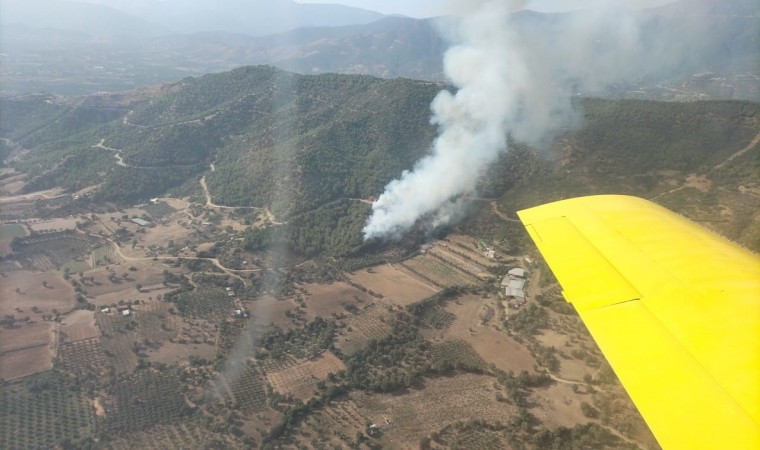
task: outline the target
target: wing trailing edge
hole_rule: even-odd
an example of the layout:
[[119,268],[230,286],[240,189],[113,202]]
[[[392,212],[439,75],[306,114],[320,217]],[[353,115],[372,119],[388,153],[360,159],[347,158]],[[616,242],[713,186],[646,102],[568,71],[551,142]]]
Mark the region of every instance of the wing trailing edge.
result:
[[573,304],[662,447],[668,449],[760,449],[760,257],[660,206],[640,198],[616,195],[573,198],[520,211],[518,215],[562,286],[565,298]]

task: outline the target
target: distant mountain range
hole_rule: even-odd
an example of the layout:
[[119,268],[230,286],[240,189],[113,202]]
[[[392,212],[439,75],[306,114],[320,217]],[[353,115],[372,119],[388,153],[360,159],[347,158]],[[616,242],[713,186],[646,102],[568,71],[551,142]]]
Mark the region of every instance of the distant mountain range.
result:
[[[388,78],[399,77],[443,81],[442,56],[449,44],[438,33],[438,21],[384,16],[366,11],[321,5],[299,5],[287,0],[228,1],[215,8],[212,2],[193,3],[193,9],[176,7],[178,0],[130,2],[111,0],[107,3],[124,8],[126,12],[103,5],[35,0],[15,9],[32,11],[37,3],[58,3],[58,13],[37,18],[32,14],[3,14],[3,39],[2,92],[9,93],[40,91],[62,94],[86,94],[99,91],[119,91],[247,65],[266,64],[305,74],[327,73],[366,74]],[[638,12],[641,52],[626,63],[643,69],[638,79],[582,94],[663,99],[727,98],[760,100],[760,4],[752,0],[682,0],[671,4]],[[548,14],[524,11],[517,14],[514,23],[522,35],[559,42],[583,12]],[[84,12],[66,15],[60,9],[64,3]],[[256,37],[272,30],[275,25],[285,32]]]
[[4,0],[0,2],[2,25],[24,25],[35,28],[83,32],[96,38],[113,37],[133,39],[170,34],[188,34],[209,31],[243,33],[254,36],[272,34],[303,27],[326,26],[340,26],[373,22],[385,16],[376,12],[334,4],[300,4],[290,0],[195,0],[191,2],[182,0],[140,0],[132,1],[110,0],[75,1],[63,0],[26,0],[22,1]]

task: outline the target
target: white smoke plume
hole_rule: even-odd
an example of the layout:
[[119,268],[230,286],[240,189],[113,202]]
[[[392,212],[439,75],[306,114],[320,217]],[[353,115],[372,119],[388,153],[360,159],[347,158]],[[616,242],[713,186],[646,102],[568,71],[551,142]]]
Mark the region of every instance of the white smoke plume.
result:
[[459,15],[453,27],[444,33],[456,42],[444,55],[444,70],[451,83],[457,88],[456,92],[441,91],[431,104],[432,123],[438,126],[439,132],[429,155],[418,162],[413,169],[387,185],[384,192],[372,205],[373,212],[363,231],[365,239],[398,237],[413,226],[422,216],[431,217],[434,224],[445,224],[460,205],[461,194],[474,191],[479,173],[507,149],[507,133],[519,141],[537,145],[550,131],[565,127],[579,121],[572,111],[570,96],[581,88],[598,89],[613,81],[621,81],[632,74],[626,59],[637,51],[638,28],[632,15],[622,10],[607,11],[597,10],[563,18],[563,36],[547,36],[541,33],[531,33],[524,20],[518,27],[513,19],[513,11],[520,8],[524,2],[497,1],[459,2]]

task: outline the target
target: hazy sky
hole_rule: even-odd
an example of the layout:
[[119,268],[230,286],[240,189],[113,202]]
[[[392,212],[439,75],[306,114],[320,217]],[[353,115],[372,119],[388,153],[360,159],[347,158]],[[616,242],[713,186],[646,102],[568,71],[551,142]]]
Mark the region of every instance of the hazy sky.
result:
[[[412,17],[428,17],[446,14],[448,1],[444,0],[295,0],[300,3],[338,3],[376,11],[387,14],[400,14]],[[525,9],[547,12],[566,11],[606,5],[619,5],[634,8],[651,7],[671,2],[675,0],[529,0]]]

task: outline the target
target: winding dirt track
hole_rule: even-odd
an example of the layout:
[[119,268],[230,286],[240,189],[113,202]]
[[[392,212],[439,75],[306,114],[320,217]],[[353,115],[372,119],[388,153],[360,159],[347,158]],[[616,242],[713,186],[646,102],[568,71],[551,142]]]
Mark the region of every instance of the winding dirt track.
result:
[[248,285],[247,280],[240,276],[239,273],[253,273],[260,272],[262,269],[234,269],[223,266],[217,258],[194,257],[178,256],[164,256],[142,257],[138,257],[128,256],[123,253],[121,247],[113,240],[109,238],[106,238],[113,246],[120,257],[127,261],[167,260],[175,261],[180,259],[189,260],[197,260],[208,261],[212,263],[221,270],[229,275],[238,279],[246,285]]
[[719,164],[713,167],[715,169],[719,169],[729,162],[734,160],[735,158],[739,157],[747,152],[756,146],[760,141],[760,131],[750,142],[748,145],[730,156],[725,160]]

